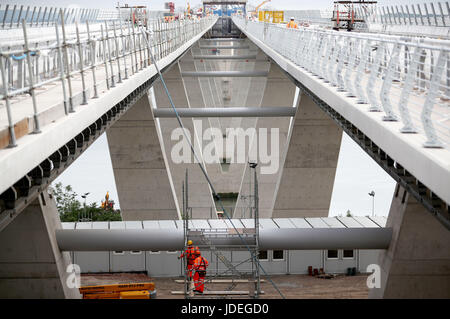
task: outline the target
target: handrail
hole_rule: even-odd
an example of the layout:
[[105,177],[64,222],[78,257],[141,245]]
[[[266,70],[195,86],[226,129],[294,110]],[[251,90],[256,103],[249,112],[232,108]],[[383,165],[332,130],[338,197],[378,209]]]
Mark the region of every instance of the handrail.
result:
[[[11,106],[11,98],[23,95],[30,93],[33,98],[33,112],[35,133],[38,133],[39,123],[37,102],[34,95],[36,89],[50,84],[61,85],[63,93],[61,97],[65,107],[69,110],[66,115],[74,110],[74,92],[72,92],[72,82],[74,77],[80,76],[83,84],[83,99],[82,104],[86,104],[90,98],[96,98],[98,82],[94,72],[103,65],[106,75],[104,81],[108,90],[114,87],[118,83],[152,64],[150,51],[158,61],[172,53],[200,33],[210,28],[215,23],[216,17],[207,17],[200,19],[181,20],[167,23],[161,20],[154,21],[147,25],[147,30],[139,29],[129,21],[120,25],[114,22],[110,23],[106,22],[94,27],[87,22],[83,27],[76,22],[75,29],[68,32],[63,9],[59,13],[61,24],[55,26],[52,33],[43,41],[31,41],[27,39],[29,28],[28,24],[22,19],[22,38],[17,40],[17,44],[12,47],[9,43],[5,48],[4,43],[0,42],[0,99],[5,101],[10,137],[10,147],[17,145],[14,129],[13,110]],[[152,39],[153,46],[147,47],[144,37]],[[93,74],[91,84],[87,83],[86,77],[89,73]],[[88,97],[87,91],[92,88],[94,93],[92,97]]]
[[340,32],[307,28],[291,29],[275,24],[254,22],[235,16],[232,20],[241,30],[267,45],[287,59],[342,92],[347,92],[348,98],[356,98],[361,107],[367,106],[369,112],[384,112],[383,121],[402,121],[401,133],[410,133],[424,134],[426,139],[423,145],[429,148],[450,148],[450,41],[415,37]]

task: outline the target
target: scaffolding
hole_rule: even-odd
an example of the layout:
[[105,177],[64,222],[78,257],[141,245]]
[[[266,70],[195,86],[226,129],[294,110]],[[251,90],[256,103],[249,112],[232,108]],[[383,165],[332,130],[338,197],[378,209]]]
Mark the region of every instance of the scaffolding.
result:
[[351,1],[334,1],[334,8],[333,15],[331,20],[333,23],[333,29],[336,30],[344,29],[348,31],[351,31],[355,29],[360,28],[361,24],[365,24],[365,18],[369,13],[373,12],[376,5],[378,1],[362,0],[353,0]]
[[[259,260],[259,223],[258,190],[257,176],[256,169],[254,169],[254,181],[253,196],[254,200],[251,209],[253,212],[253,228],[239,228],[235,227],[227,210],[224,210],[224,220],[228,219],[232,228],[193,228],[192,219],[193,208],[189,206],[189,193],[188,172],[186,171],[185,180],[182,185],[183,206],[182,208],[183,212],[182,216],[184,231],[184,251],[186,251],[188,240],[192,240],[194,243],[202,252],[210,251],[214,256],[218,266],[220,261],[226,268],[223,272],[218,270],[214,273],[208,275],[205,279],[205,284],[217,282],[222,278],[226,277],[229,280],[222,280],[222,282],[230,283],[227,289],[220,291],[211,291],[205,288],[205,294],[193,294],[193,284],[189,277],[186,258],[183,258],[184,280],[184,294],[186,299],[213,298],[223,299],[232,296],[248,297],[257,299],[261,295]],[[248,259],[234,263],[223,254],[227,251],[247,251],[251,254]],[[249,288],[248,293],[234,290],[238,284],[243,282],[249,282]],[[241,266],[249,262],[252,268],[248,269],[237,269]]]

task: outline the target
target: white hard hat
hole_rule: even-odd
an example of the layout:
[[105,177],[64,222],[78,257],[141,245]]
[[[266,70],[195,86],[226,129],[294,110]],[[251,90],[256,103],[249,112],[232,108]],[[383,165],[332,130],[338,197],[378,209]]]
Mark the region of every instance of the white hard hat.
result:
[[292,17],[291,16],[290,20],[294,20],[296,18]]

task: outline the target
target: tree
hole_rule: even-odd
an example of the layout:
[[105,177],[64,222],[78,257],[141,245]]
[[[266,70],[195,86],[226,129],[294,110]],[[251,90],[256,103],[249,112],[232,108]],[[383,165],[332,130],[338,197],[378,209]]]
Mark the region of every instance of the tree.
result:
[[63,187],[62,183],[57,183],[54,188],[50,186],[50,192],[54,197],[56,201],[56,205],[60,216],[68,212],[72,212],[79,211],[81,207],[81,203],[77,199],[77,194],[75,193],[70,185]]
[[347,210],[346,217],[352,217],[351,211],[349,210]]
[[77,222],[80,220],[80,216],[88,216],[93,221],[122,221],[120,210],[101,209],[95,202],[88,205],[81,204],[77,198],[77,194],[75,193],[70,185],[64,186],[60,183],[56,183],[54,187],[50,187],[50,193],[54,196],[59,214],[62,222]]

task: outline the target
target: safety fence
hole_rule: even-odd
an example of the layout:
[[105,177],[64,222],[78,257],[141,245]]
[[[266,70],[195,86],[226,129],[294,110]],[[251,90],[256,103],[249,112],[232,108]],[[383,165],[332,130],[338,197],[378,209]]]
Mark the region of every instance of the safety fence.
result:
[[30,27],[45,26],[52,26],[56,23],[61,23],[60,9],[63,11],[63,18],[66,24],[74,23],[76,22],[81,23],[107,20],[118,19],[119,15],[117,10],[98,9],[76,8],[64,8],[52,7],[34,6],[20,5],[0,4],[0,28],[4,29],[19,28],[23,19]]
[[66,25],[64,17],[64,10],[59,10],[61,24],[55,25],[51,33],[30,39],[28,35],[28,24],[22,19],[22,35],[18,40],[0,43],[0,69],[1,73],[0,98],[5,106],[10,134],[10,146],[16,145],[16,141],[12,116],[11,99],[20,96],[24,97],[31,96],[34,116],[34,134],[40,131],[36,90],[50,84],[61,85],[65,115],[74,111],[74,93],[72,88],[75,77],[80,77],[82,84],[82,104],[87,104],[89,98],[96,98],[98,94],[98,81],[95,73],[101,72],[104,79],[103,83],[108,90],[137,72],[151,65],[151,53],[158,61],[179,48],[194,37],[212,26],[217,18],[211,17],[200,19],[176,21],[167,23],[161,20],[150,21],[145,28],[137,26],[128,21],[112,21],[90,26],[88,20],[85,24]]
[[450,147],[450,41],[410,37],[404,37],[358,33],[349,33],[306,28],[294,29],[285,29],[273,24],[253,22],[235,16],[234,22],[240,29],[259,40],[300,67],[342,92],[347,92],[348,98],[355,98],[360,105],[368,104],[367,110],[373,112],[384,112],[383,121],[400,121],[404,124],[400,132],[425,134],[426,140],[424,147]]
[[448,1],[444,2],[436,2],[399,5],[392,5],[380,6],[371,12],[363,11],[363,9],[359,8],[361,15],[366,16],[367,22],[380,23],[386,25],[416,25],[425,26],[446,27],[450,27],[450,6]]

